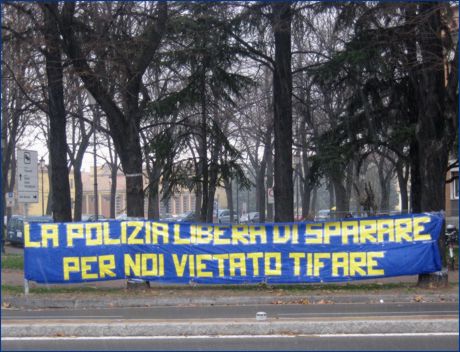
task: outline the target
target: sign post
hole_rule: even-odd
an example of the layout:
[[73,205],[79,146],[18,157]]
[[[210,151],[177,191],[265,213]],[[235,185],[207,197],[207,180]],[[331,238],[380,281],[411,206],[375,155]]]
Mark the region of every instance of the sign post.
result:
[[10,192],[6,193],[6,207],[13,207],[14,205],[14,192]]
[[38,203],[38,154],[36,151],[24,150],[17,150],[17,157],[18,199],[18,203]]
[[271,187],[267,189],[267,203],[270,204],[274,204],[274,189]]

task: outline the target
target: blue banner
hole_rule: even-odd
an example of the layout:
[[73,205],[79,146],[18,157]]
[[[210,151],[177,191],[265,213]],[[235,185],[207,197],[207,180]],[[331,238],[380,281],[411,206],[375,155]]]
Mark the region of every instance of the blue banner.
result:
[[103,280],[138,278],[166,283],[187,283],[191,282],[217,284],[232,283],[282,283],[335,282],[435,272],[442,268],[437,241],[440,235],[443,219],[442,215],[425,213],[383,217],[353,218],[322,222],[283,223],[220,225],[180,223],[165,223],[150,221],[120,221],[65,223],[31,223],[25,225],[25,279],[41,283],[76,283]]

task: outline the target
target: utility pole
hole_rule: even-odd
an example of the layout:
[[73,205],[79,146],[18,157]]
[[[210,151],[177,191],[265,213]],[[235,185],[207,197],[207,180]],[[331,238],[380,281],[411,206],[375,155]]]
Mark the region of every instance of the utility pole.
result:
[[45,214],[44,205],[44,173],[45,161],[43,157],[43,155],[40,160],[41,176],[41,189],[42,207],[42,216],[46,215]]

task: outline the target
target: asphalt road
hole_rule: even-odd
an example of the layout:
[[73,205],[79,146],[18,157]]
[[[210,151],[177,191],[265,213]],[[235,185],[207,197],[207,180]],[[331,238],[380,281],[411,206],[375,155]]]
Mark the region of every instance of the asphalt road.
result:
[[457,317],[459,313],[458,303],[392,303],[370,304],[283,304],[231,306],[161,307],[91,309],[64,310],[60,309],[32,310],[18,310],[2,309],[2,321],[17,320],[82,319],[86,320],[109,319],[120,320],[133,319],[137,320],[152,319],[166,320],[174,319],[178,320],[219,319],[231,318],[238,319],[255,319],[257,312],[266,312],[269,319],[289,319],[363,317],[430,316]]
[[220,351],[225,350],[236,351],[240,350],[263,351],[271,350],[288,351],[318,350],[363,351],[381,350],[388,351],[395,350],[437,351],[441,350],[448,351],[459,351],[458,334],[437,334],[429,335],[425,334],[405,335],[392,334],[384,336],[380,335],[352,336],[326,335],[304,336],[266,336],[210,337],[132,338],[124,338],[106,337],[98,339],[84,338],[57,338],[35,339],[20,339],[16,338],[2,339],[1,350],[53,350],[58,351],[75,350],[90,350],[107,351],[126,350],[199,351]]

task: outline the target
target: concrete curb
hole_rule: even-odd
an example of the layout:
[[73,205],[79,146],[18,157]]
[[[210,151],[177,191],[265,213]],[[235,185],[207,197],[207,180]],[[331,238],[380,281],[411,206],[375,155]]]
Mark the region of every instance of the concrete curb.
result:
[[369,295],[298,295],[278,296],[272,295],[250,296],[228,296],[224,297],[220,296],[212,297],[205,296],[179,297],[153,297],[149,298],[109,297],[101,297],[89,299],[52,299],[32,297],[16,296],[2,296],[2,303],[6,303],[14,308],[38,309],[47,308],[78,309],[125,307],[175,306],[184,306],[191,305],[198,306],[221,305],[246,305],[269,304],[302,304],[347,303],[378,303],[382,300],[386,303],[444,302],[458,302],[458,294],[451,293],[445,294],[414,294],[404,294],[382,295],[377,294]]
[[28,323],[24,324],[2,324],[1,331],[2,337],[63,337],[67,336],[78,337],[123,336],[189,336],[212,335],[262,335],[283,334],[306,335],[331,334],[414,333],[459,333],[458,319],[408,319],[392,320],[370,320],[310,321],[274,321],[270,320],[259,322],[237,321],[208,321],[204,322],[188,321],[175,322],[165,321],[158,322],[106,323],[74,323],[32,324]]

